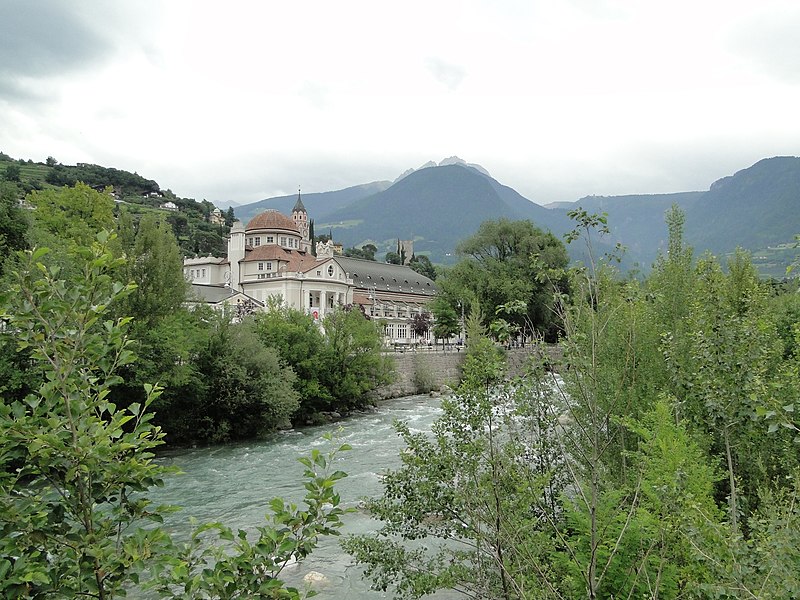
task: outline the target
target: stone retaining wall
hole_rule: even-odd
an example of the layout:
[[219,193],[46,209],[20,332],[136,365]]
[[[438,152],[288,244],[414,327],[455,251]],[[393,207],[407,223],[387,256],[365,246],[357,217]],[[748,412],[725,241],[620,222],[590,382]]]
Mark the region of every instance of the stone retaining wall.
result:
[[[452,387],[459,383],[465,354],[463,350],[442,352],[414,351],[386,353],[394,362],[396,378],[394,382],[377,390],[378,399],[394,398],[437,390],[446,385]],[[509,373],[511,377],[521,375],[531,356],[531,348],[516,348],[507,350]],[[544,349],[551,364],[557,362],[561,355],[560,348],[553,346],[548,346]]]
[[454,386],[460,381],[461,369],[465,355],[463,351],[434,352],[422,351],[417,352],[387,353],[392,360],[395,368],[395,381],[391,384],[378,389],[377,394],[380,399],[393,398],[427,392],[433,390],[438,390],[445,385]]

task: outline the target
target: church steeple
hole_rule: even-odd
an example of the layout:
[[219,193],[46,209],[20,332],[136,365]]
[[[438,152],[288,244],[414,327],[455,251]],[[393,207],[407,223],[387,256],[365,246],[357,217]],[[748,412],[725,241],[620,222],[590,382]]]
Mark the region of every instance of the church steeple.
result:
[[301,245],[301,249],[307,251],[311,250],[311,241],[309,238],[309,228],[307,212],[301,198],[300,190],[298,187],[298,193],[297,200],[293,209],[292,210],[292,218],[302,237]]
[[306,209],[302,201],[300,192],[300,188],[298,188],[297,200],[292,211],[292,213],[298,212],[307,213]]

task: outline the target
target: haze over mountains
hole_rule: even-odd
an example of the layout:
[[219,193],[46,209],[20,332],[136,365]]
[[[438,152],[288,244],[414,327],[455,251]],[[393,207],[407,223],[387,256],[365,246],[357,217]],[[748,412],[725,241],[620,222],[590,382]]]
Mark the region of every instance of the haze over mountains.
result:
[[[481,167],[452,156],[437,164],[432,162],[404,173],[394,181],[373,182],[336,191],[301,195],[305,206],[314,220],[317,234],[329,232],[346,247],[372,242],[382,251],[394,250],[397,239],[413,239],[416,254],[426,254],[435,262],[451,263],[456,243],[474,232],[485,219],[528,219],[560,237],[573,227],[567,212],[579,206],[590,212],[607,212],[612,235],[602,243],[610,247],[619,242],[627,247],[622,268],[637,268],[647,271],[666,242],[665,211],[674,203],[686,212],[685,238],[698,254],[706,249],[717,255],[727,254],[739,246],[751,251],[762,274],[781,277],[797,252],[793,247],[794,234],[800,233],[800,157],[778,157],[763,159],[750,167],[714,182],[707,191],[692,191],[669,194],[585,197],[572,203],[559,203],[545,207],[538,205],[493,178]],[[293,195],[268,199],[234,208],[236,216],[244,222],[268,207],[289,213],[297,197]],[[574,258],[580,258],[584,248],[574,247],[569,249]]]

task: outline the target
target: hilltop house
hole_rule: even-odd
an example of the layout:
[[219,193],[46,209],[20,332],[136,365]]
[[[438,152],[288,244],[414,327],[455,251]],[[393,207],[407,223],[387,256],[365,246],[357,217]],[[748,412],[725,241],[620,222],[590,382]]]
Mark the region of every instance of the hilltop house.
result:
[[414,315],[423,312],[427,303],[434,297],[436,289],[433,281],[405,266],[380,263],[336,255],[332,241],[316,244],[316,255],[312,254],[307,213],[299,194],[290,218],[272,209],[260,213],[243,226],[240,221],[235,222],[230,233],[227,258],[208,257],[185,259],[184,264],[185,277],[193,284],[197,298],[218,297],[217,290],[212,294],[196,293],[203,286],[225,287],[230,295],[241,294],[240,299],[250,298],[260,309],[270,297],[279,298],[283,305],[305,312],[318,321],[338,306],[359,305],[370,318],[382,319],[387,343],[408,344],[417,342],[409,325]]

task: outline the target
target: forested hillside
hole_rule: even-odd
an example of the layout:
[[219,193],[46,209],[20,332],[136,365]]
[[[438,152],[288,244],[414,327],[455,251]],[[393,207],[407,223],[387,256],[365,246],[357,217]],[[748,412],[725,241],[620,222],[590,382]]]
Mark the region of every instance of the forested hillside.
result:
[[[98,191],[107,190],[116,203],[116,212],[123,206],[135,221],[147,214],[161,214],[170,225],[184,255],[224,255],[227,250],[225,239],[235,215],[231,209],[223,213],[224,224],[212,223],[211,215],[215,205],[205,200],[199,201],[188,198],[181,198],[168,189],[163,191],[157,182],[124,170],[83,163],[76,165],[63,165],[50,156],[43,164],[21,159],[15,160],[0,152],[0,180],[5,182],[5,193],[22,200],[27,193],[39,191],[43,193],[66,186],[71,187],[80,182]],[[175,208],[162,208],[170,201]]]

